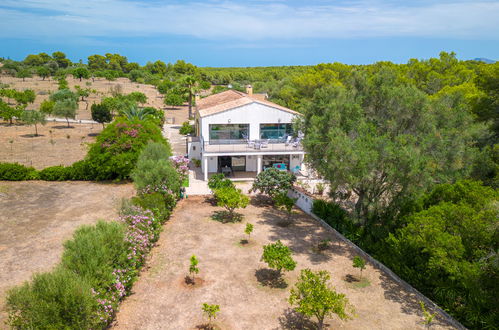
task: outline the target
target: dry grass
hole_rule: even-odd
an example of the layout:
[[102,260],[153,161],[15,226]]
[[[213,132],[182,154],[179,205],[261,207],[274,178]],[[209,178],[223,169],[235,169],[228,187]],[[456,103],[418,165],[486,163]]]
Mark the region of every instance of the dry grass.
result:
[[[293,311],[287,301],[290,289],[296,281],[301,269],[328,270],[332,276],[332,284],[340,293],[345,293],[357,312],[353,320],[343,321],[333,318],[326,320],[330,328],[357,329],[423,329],[421,312],[417,302],[419,298],[393,281],[384,273],[368,265],[362,275],[371,285],[353,285],[344,278],[357,276],[359,271],[351,266],[355,251],[302,212],[298,210],[291,225],[283,228],[278,224],[285,215],[280,211],[252,200],[252,204],[240,212],[244,217],[241,222],[223,223],[210,219],[213,212],[220,210],[203,197],[191,197],[179,204],[171,220],[167,223],[157,246],[153,251],[149,266],[134,287],[134,293],[123,303],[114,327],[120,329],[189,329],[202,328],[206,323],[201,310],[202,303],[219,304],[221,311],[216,323],[221,329],[313,329],[314,324]],[[262,246],[279,239],[291,248],[298,265],[294,271],[287,273],[280,279],[260,261]],[[199,287],[186,288],[184,282],[189,266],[189,258],[193,253],[198,257],[200,272],[197,276],[204,281]],[[248,244],[241,244],[241,240],[248,239],[244,232],[246,222],[252,222],[255,227]],[[331,239],[331,247],[319,253],[316,248],[318,243],[325,239]],[[436,320],[433,329],[450,328],[442,321]]]
[[[48,271],[59,262],[63,250],[62,243],[71,237],[75,229],[81,225],[94,223],[99,219],[111,220],[117,218],[117,206],[122,198],[132,196],[134,190],[132,184],[102,184],[86,182],[44,182],[40,181],[18,182],[0,182],[0,310],[3,310],[3,302],[8,289],[29,279],[36,272]],[[6,314],[0,311],[0,329],[4,326]]]

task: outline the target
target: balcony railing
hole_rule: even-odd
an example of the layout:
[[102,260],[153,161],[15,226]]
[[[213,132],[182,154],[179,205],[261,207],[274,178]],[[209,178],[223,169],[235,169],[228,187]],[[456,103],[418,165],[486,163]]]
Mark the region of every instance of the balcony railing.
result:
[[220,140],[203,142],[204,151],[210,153],[217,153],[221,152],[228,153],[255,152],[284,152],[303,151],[303,147],[299,139],[288,143],[279,141],[259,140],[246,141],[242,140],[224,140],[222,144]]

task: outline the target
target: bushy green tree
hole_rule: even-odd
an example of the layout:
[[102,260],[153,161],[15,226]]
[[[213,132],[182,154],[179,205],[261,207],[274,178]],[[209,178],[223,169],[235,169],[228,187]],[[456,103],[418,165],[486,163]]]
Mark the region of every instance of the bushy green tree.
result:
[[233,187],[221,187],[223,188],[216,189],[214,193],[217,201],[217,205],[224,208],[228,211],[229,215],[229,219],[234,219],[235,214],[235,210],[239,208],[245,208],[249,203],[249,197],[242,193],[241,189],[237,189]]
[[67,120],[67,126],[70,127],[69,121],[70,117],[71,119],[75,119],[77,111],[78,106],[77,102],[73,99],[66,99],[59,101],[55,102],[53,110],[53,114],[56,116],[63,117]]
[[279,275],[281,275],[282,270],[286,271],[290,271],[295,269],[297,263],[293,260],[292,256],[291,251],[287,246],[283,245],[279,239],[276,243],[269,244],[264,246],[262,255],[261,260],[267,263],[270,268],[278,271]]
[[260,172],[255,179],[255,180],[251,189],[253,191],[258,191],[261,193],[266,194],[272,198],[280,194],[286,194],[296,180],[296,177],[292,173],[285,171],[281,171],[277,169],[273,168],[269,168],[264,171]]
[[91,112],[92,120],[102,124],[104,129],[105,122],[106,123],[108,123],[112,121],[112,117],[111,112],[108,107],[104,104],[100,103],[102,104],[92,104],[91,108]]
[[81,81],[82,81],[83,78],[87,79],[90,77],[90,73],[87,69],[86,67],[77,67],[77,68],[73,70],[73,76]]
[[352,264],[354,268],[359,268],[360,270],[360,279],[362,279],[362,271],[364,270],[366,266],[366,262],[364,259],[359,256],[355,256],[352,261],[353,262]]
[[305,269],[301,271],[299,279],[294,288],[291,289],[291,293],[289,298],[289,302],[292,306],[296,306],[296,311],[308,317],[315,316],[318,321],[318,329],[322,330],[324,326],[324,319],[328,316],[335,314],[342,320],[346,320],[352,317],[353,309],[349,304],[349,302],[345,295],[338,293],[327,284],[330,279],[330,274],[326,271],[320,271],[314,272],[309,269]]
[[217,189],[228,187],[236,188],[235,187],[233,183],[230,179],[226,178],[224,174],[220,173],[216,173],[218,174],[214,174],[209,178],[208,182],[208,186],[214,194]]

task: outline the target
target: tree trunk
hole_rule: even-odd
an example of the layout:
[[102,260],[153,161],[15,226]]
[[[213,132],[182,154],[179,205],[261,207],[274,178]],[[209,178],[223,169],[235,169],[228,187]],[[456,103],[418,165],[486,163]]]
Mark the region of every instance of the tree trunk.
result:
[[318,330],[322,330],[323,328],[324,319],[322,318],[323,319],[318,319]]
[[189,110],[188,115],[189,113],[189,119],[193,118],[192,117],[192,95],[191,91],[189,91],[189,95],[188,102]]
[[35,136],[38,136],[37,128],[37,124],[34,124],[35,128]]
[[68,128],[70,127],[69,122],[69,121],[68,117],[66,117]]
[[79,79],[80,83],[82,81],[82,77],[80,75]]

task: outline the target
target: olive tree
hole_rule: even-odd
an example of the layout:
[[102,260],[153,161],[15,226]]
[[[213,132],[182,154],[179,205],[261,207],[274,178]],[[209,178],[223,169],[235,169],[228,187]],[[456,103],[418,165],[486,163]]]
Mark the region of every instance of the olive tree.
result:
[[107,104],[93,104],[91,107],[91,112],[92,120],[102,124],[104,129],[105,122],[106,123],[108,123],[112,121],[112,117],[110,109],[105,105]]
[[318,329],[322,330],[324,326],[324,321],[325,317],[335,314],[342,320],[350,319],[353,312],[353,308],[349,304],[348,300],[344,294],[338,293],[327,284],[330,279],[330,274],[326,271],[320,271],[314,272],[309,269],[305,269],[301,271],[299,279],[294,288],[291,289],[291,293],[289,298],[289,302],[292,306],[296,306],[296,311],[308,317],[315,316],[318,321]]
[[31,110],[26,110],[22,112],[21,119],[24,122],[29,125],[34,125],[35,129],[35,136],[38,136],[37,126],[38,124],[45,125],[46,121],[45,114],[39,111]]

